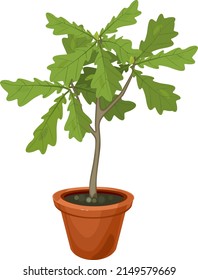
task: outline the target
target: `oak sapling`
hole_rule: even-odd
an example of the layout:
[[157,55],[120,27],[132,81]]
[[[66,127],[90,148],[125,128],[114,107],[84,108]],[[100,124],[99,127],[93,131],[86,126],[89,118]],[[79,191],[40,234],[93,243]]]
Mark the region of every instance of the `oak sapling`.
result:
[[[48,68],[51,72],[50,81],[43,81],[36,78],[32,81],[19,79],[15,82],[5,80],[1,81],[1,86],[8,92],[7,101],[18,100],[18,105],[23,106],[39,95],[45,98],[53,94],[55,95],[54,103],[47,113],[42,117],[43,121],[35,131],[33,139],[28,145],[26,151],[31,152],[38,150],[43,154],[46,152],[48,145],[55,146],[57,137],[57,121],[63,118],[63,113],[67,105],[68,116],[64,128],[68,133],[70,138],[74,138],[79,141],[83,140],[86,134],[91,134],[95,141],[95,149],[89,185],[89,197],[86,202],[93,204],[97,203],[97,177],[101,143],[100,124],[103,119],[110,121],[115,117],[121,120],[125,119],[125,114],[137,107],[132,100],[124,100],[123,98],[131,81],[136,79],[138,87],[144,91],[147,105],[150,110],[155,109],[160,115],[165,111],[177,111],[177,102],[180,98],[175,92],[175,86],[159,83],[153,77],[143,74],[144,67],[149,67],[157,69],[161,66],[169,67],[181,71],[185,69],[185,65],[194,63],[193,57],[197,50],[197,46],[191,46],[183,49],[175,48],[167,51],[163,49],[173,46],[173,40],[178,34],[174,29],[175,19],[171,17],[165,17],[161,14],[157,19],[149,21],[147,33],[145,39],[141,41],[137,49],[132,48],[131,40],[116,36],[118,29],[135,24],[137,18],[141,13],[138,9],[138,1],[134,0],[128,8],[122,9],[118,16],[112,18],[106,26],[94,34],[74,22],[72,23],[61,17],[57,17],[50,13],[46,14],[48,22],[47,27],[53,30],[53,35],[63,35],[62,43],[64,48],[63,53],[54,57],[54,62]],[[90,118],[83,108],[84,102],[95,106],[95,120]],[[80,197],[75,195],[74,200],[78,201]],[[122,80],[125,80],[124,86],[120,85]]]

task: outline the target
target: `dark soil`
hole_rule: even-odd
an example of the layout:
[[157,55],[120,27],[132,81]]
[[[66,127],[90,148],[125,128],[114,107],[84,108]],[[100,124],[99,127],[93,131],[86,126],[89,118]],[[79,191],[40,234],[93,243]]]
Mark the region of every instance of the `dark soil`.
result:
[[74,194],[68,195],[64,197],[64,200],[74,204],[90,206],[101,206],[114,204],[120,202],[124,200],[124,197],[120,195],[105,193],[98,193],[96,198],[90,198],[89,194],[87,193],[80,193],[78,194]]

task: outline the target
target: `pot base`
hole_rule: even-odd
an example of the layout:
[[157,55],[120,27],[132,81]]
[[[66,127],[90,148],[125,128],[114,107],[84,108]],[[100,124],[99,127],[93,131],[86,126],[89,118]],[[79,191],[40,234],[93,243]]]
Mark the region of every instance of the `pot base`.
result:
[[124,214],[111,217],[97,218],[86,218],[76,217],[62,213],[63,218],[71,249],[73,253],[83,258],[88,259],[94,260],[104,258],[110,255],[115,251],[120,233],[121,228],[124,216]]

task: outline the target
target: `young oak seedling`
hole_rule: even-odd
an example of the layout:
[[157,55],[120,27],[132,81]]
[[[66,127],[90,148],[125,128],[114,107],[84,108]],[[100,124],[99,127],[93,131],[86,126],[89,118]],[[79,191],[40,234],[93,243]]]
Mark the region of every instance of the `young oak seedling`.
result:
[[[175,92],[175,86],[159,83],[152,77],[143,74],[143,67],[149,67],[157,69],[161,66],[169,67],[181,71],[185,69],[185,65],[194,63],[193,57],[197,50],[197,46],[191,46],[185,49],[177,48],[167,51],[163,49],[173,46],[173,40],[178,34],[174,29],[175,18],[171,17],[165,18],[162,14],[155,20],[149,20],[147,33],[145,39],[141,41],[138,49],[133,49],[131,40],[116,36],[117,31],[122,27],[136,24],[136,19],[141,13],[138,9],[138,1],[134,0],[129,7],[125,8],[100,31],[93,34],[82,26],[72,23],[61,17],[57,17],[47,12],[48,28],[52,29],[54,35],[66,35],[62,40],[64,50],[63,54],[54,57],[54,63],[47,67],[51,72],[50,81],[43,81],[36,78],[32,81],[19,79],[15,82],[5,80],[1,81],[1,85],[8,93],[7,100],[18,100],[18,105],[23,106],[39,95],[45,98],[53,94],[55,95],[54,103],[47,113],[42,117],[43,121],[35,131],[33,139],[28,145],[26,151],[31,152],[38,150],[43,154],[46,152],[48,145],[55,146],[57,137],[57,121],[63,118],[66,104],[69,113],[64,129],[69,132],[69,138],[74,138],[79,141],[83,140],[85,134],[90,133],[95,139],[95,150],[89,185],[89,194],[88,203],[95,202],[97,195],[97,176],[101,142],[100,125],[102,119],[110,121],[115,117],[121,120],[125,119],[125,113],[134,109],[136,105],[131,101],[127,101],[123,99],[128,87],[132,80],[136,80],[138,87],[143,90],[148,108],[151,110],[155,108],[160,115],[165,111],[177,111],[177,102],[180,98]],[[91,120],[83,108],[83,102],[95,105],[95,120]],[[123,88],[120,82],[124,79],[126,80]]]

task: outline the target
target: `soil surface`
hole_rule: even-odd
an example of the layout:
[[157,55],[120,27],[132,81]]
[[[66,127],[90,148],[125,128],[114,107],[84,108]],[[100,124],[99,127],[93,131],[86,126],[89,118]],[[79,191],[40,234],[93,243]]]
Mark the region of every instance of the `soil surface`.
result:
[[68,195],[64,197],[64,200],[74,204],[90,206],[101,206],[114,204],[120,202],[124,200],[124,199],[125,198],[120,195],[105,193],[98,193],[96,198],[90,198],[89,194],[87,193],[81,193],[77,194],[74,194]]

